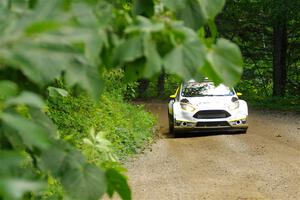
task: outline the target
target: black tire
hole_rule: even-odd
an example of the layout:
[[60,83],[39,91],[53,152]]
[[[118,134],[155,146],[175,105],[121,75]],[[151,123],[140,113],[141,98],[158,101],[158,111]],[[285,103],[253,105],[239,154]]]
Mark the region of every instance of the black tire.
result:
[[170,134],[174,134],[174,123],[173,116],[169,114],[169,132]]

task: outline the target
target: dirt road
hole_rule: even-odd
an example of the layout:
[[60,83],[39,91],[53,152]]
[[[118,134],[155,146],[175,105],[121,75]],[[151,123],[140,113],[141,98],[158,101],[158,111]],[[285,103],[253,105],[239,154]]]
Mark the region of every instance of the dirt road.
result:
[[159,117],[161,126],[160,131],[161,136],[152,147],[127,164],[129,171],[130,183],[132,187],[134,200],[174,200],[211,199],[246,200],[269,199],[287,200],[291,199],[300,200],[300,116],[295,114],[274,113],[250,110],[249,127],[247,134],[222,134],[214,135],[192,134],[179,138],[174,138],[168,135],[166,104],[158,103],[148,104],[149,109]]

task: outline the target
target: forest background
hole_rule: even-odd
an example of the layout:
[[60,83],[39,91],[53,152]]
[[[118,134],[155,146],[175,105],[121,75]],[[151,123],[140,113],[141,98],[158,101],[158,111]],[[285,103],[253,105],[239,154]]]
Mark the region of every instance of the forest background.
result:
[[155,118],[141,107],[130,103],[137,98],[167,99],[183,80],[209,78],[217,83],[224,83],[229,86],[236,86],[237,90],[244,93],[244,98],[254,106],[288,110],[299,110],[299,50],[300,30],[299,1],[269,0],[260,1],[246,0],[242,1],[228,0],[226,4],[224,0],[188,0],[136,1],[76,0],[30,0],[26,1],[6,0],[0,2],[0,89],[1,93],[0,110],[0,199],[98,199],[106,193],[111,197],[116,191],[122,199],[131,199],[131,194],[121,162],[131,155],[139,152],[153,140],[155,129]]

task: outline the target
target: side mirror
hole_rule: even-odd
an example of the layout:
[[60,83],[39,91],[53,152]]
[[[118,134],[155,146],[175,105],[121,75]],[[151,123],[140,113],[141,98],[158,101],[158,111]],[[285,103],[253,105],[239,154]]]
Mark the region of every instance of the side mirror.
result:
[[168,96],[172,99],[175,99],[176,97],[176,95],[175,94]]
[[239,92],[235,93],[238,95],[236,96],[242,96],[243,94]]

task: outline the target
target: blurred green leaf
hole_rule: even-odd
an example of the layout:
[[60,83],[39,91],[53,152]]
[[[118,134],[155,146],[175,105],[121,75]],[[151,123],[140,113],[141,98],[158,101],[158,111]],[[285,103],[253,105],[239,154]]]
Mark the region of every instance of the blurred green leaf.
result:
[[0,150],[0,164],[1,162],[0,169],[0,177],[3,176],[9,176],[8,171],[9,171],[19,166],[24,161],[24,157],[20,152],[14,151]]
[[[21,70],[27,77],[35,83],[41,85],[45,85],[51,82],[56,78],[60,77],[63,70],[67,69],[66,68],[75,64],[75,57],[76,53],[74,51],[62,46],[59,44],[53,46],[51,45],[45,45],[37,43],[37,44],[25,42],[25,43],[20,42],[14,46],[6,57],[7,60],[17,68]],[[79,53],[77,57],[80,57]]]
[[200,5],[199,7],[199,2],[195,0],[162,0],[162,1],[167,8],[168,8],[176,14],[177,18],[183,20],[186,25],[194,29],[197,29],[201,27],[205,23],[205,19],[202,12]]
[[165,26],[162,22],[158,21],[153,21],[145,17],[141,16],[137,16],[137,24],[129,25],[131,26],[127,27],[125,31],[126,33],[141,32],[147,33],[152,32],[156,32],[163,31],[165,27]]
[[80,168],[85,162],[85,160],[83,156],[78,151],[73,149],[69,144],[63,141],[59,141],[52,145],[52,147],[53,148],[42,151],[41,158],[39,165],[40,168],[44,170],[50,171],[55,177],[62,178],[63,175],[71,168]]
[[104,172],[98,168],[92,165],[88,164],[87,164],[79,168],[73,168],[64,173],[64,175],[62,179],[62,183],[66,189],[69,195],[75,199],[82,200],[82,199],[89,200],[95,200],[100,199],[105,192],[106,190],[106,180]]
[[117,170],[113,169],[108,169],[106,172],[106,176],[108,184],[107,192],[110,198],[111,197],[112,197],[115,191],[118,193],[123,200],[131,200],[131,191],[127,182],[127,181],[126,177],[118,172]]
[[61,24],[57,23],[59,22],[51,21],[43,21],[41,22],[36,22],[32,24],[31,24],[25,29],[26,34],[31,35],[37,34],[50,31],[56,30],[61,27]]
[[68,96],[68,92],[65,90],[60,88],[52,87],[51,86],[47,88],[49,95],[51,98],[64,97]]
[[188,41],[184,43],[177,46],[170,52],[165,56],[164,61],[164,67],[167,73],[176,74],[185,79],[189,79],[193,77],[194,77],[197,72],[198,68],[199,68],[204,64],[205,60],[205,47],[198,41]]
[[35,6],[33,14],[31,16],[31,20],[43,21],[46,20],[46,21],[52,17],[55,13],[54,11],[58,9],[61,4],[62,1],[60,0],[50,0],[52,1],[46,0],[38,0],[37,4]]
[[45,183],[39,181],[35,181],[18,178],[0,178],[0,196],[4,197],[4,199],[22,199],[23,195],[28,192],[38,192],[45,188]]
[[114,55],[114,59],[116,64],[123,64],[126,62],[131,62],[143,56],[143,48],[142,37],[140,36],[136,36],[126,40],[118,46],[116,50]]
[[225,3],[225,0],[162,0],[165,6],[175,13],[178,18],[184,21],[186,25],[194,29],[198,29],[205,24],[209,20],[213,20],[216,15],[221,12],[222,9]]
[[237,45],[225,39],[218,39],[216,44],[212,46],[209,50],[207,54],[207,62],[205,66],[201,68],[201,72],[213,80],[217,83],[223,83],[229,86],[234,86],[240,79],[241,75],[243,71],[243,62],[241,53]]
[[[2,113],[0,117],[5,124],[6,125],[16,131],[18,135],[20,135],[22,139],[24,144],[28,146],[28,148],[38,147],[43,149],[49,146],[49,140],[48,135],[47,137],[48,132],[45,128],[37,124],[33,121],[25,118],[19,115],[10,113]],[[13,134],[17,134],[15,133],[10,133]]]
[[126,63],[125,68],[124,66],[125,77],[124,77],[127,83],[128,82],[137,81],[138,79],[143,77],[143,73],[145,69],[145,58],[143,57],[141,58],[136,60],[132,62]]
[[196,0],[198,1],[202,11],[203,15],[206,20],[212,20],[220,13],[223,8],[225,4],[225,0]]
[[160,72],[162,67],[162,60],[157,50],[156,44],[154,40],[150,37],[152,36],[148,34],[144,37],[144,54],[147,60],[143,74],[143,75],[145,78],[149,78],[156,74]]
[[11,81],[6,80],[2,80],[1,82],[0,80],[0,99],[3,99],[4,100],[10,97],[17,95],[18,91],[18,87],[17,84]]
[[30,116],[35,123],[44,128],[48,135],[54,137],[52,138],[57,138],[57,129],[55,125],[50,119],[47,114],[40,109],[35,107],[31,107],[30,106],[29,111]]
[[19,95],[15,97],[11,98],[10,98],[5,102],[6,106],[10,106],[14,105],[23,104],[34,107],[40,108],[44,108],[45,106],[45,104],[43,100],[40,96],[35,93],[33,93],[28,91],[24,91]]
[[100,76],[99,72],[98,72],[96,67],[78,65],[74,65],[68,69],[65,76],[67,84],[70,86],[73,86],[77,84],[79,86],[83,89],[84,89],[96,100],[98,100],[104,88],[104,83]]

